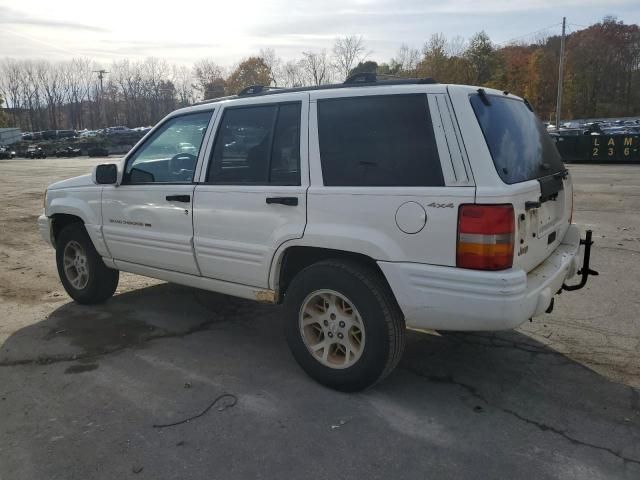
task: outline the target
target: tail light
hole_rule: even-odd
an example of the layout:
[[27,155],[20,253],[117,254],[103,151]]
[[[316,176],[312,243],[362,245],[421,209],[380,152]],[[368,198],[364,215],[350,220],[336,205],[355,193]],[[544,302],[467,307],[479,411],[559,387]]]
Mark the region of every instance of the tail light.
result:
[[515,233],[513,204],[499,205],[486,205],[464,204],[459,207],[458,224],[458,234],[456,263],[458,267],[483,270],[500,270],[510,268],[513,262],[514,242]]

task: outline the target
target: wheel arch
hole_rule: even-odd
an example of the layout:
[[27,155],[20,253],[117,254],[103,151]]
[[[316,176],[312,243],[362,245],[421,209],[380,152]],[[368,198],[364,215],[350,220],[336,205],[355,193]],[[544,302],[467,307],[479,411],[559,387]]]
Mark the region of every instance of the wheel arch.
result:
[[84,227],[85,223],[84,220],[79,216],[74,214],[60,213],[56,213],[50,216],[52,224],[52,230],[51,232],[52,236],[52,240],[55,246],[60,233],[65,227],[75,223],[80,224]]
[[365,266],[375,273],[379,275],[393,296],[392,291],[384,274],[380,268],[376,260],[369,256],[364,254],[352,251],[305,245],[291,245],[283,250],[274,261],[272,275],[272,284],[276,293],[276,303],[281,303],[292,279],[303,269],[315,263],[322,261],[331,259],[347,261]]

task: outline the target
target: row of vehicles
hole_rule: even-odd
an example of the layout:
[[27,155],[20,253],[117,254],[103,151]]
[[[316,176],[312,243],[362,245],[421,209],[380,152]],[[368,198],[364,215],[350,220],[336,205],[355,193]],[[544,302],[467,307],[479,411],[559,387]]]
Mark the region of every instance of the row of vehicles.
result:
[[603,135],[640,135],[640,119],[632,120],[598,120],[586,122],[578,121],[565,122],[557,131],[555,125],[549,124],[547,128],[552,136]]
[[75,130],[49,130],[34,132],[25,132],[21,135],[23,140],[49,140],[71,138],[87,138],[101,136],[132,135],[145,135],[151,128],[150,126],[144,127],[129,128],[125,126],[112,126],[104,129],[94,130],[90,130],[86,129],[77,131]]

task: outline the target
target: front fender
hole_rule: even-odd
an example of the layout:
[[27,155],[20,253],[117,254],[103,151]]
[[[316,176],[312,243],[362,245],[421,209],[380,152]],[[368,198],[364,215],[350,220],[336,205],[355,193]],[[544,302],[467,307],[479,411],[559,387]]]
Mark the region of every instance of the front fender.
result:
[[101,256],[110,257],[103,238],[102,233],[101,196],[102,191],[102,187],[91,187],[84,189],[62,190],[50,190],[47,194],[47,204],[45,210],[46,216],[50,218],[59,214],[72,215],[81,219],[97,251]]

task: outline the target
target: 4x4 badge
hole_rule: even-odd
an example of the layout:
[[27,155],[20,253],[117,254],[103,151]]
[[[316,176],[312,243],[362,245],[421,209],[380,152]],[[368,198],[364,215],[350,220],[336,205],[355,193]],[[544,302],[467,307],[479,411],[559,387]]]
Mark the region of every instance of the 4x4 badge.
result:
[[444,204],[432,202],[433,203],[431,203],[427,205],[428,207],[439,208],[454,208],[454,204],[452,203]]

